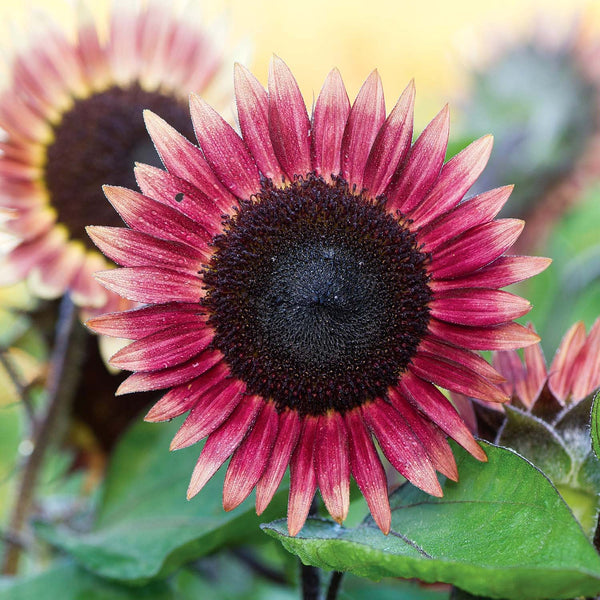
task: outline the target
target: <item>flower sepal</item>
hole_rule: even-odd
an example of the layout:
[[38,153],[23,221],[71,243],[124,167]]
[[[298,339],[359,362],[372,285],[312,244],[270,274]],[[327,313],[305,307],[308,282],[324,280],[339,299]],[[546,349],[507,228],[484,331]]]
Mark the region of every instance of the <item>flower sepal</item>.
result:
[[593,394],[579,402],[564,409],[553,417],[549,413],[544,420],[536,415],[537,400],[530,412],[509,405],[505,406],[506,419],[497,436],[496,443],[511,448],[530,461],[548,477],[561,493],[586,532],[591,537],[594,532],[596,514],[600,506],[600,462],[593,451],[590,434],[590,417]]

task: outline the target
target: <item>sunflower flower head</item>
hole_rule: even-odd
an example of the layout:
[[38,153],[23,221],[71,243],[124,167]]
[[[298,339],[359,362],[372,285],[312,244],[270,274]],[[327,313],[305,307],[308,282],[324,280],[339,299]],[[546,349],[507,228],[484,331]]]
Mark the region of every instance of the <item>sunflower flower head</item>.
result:
[[89,227],[90,236],[104,253],[123,267],[96,275],[110,289],[147,307],[99,317],[88,322],[97,332],[136,340],[111,358],[114,366],[135,371],[120,387],[119,393],[161,388],[169,390],[145,417],[158,422],[189,413],[171,444],[175,450],[207,438],[189,484],[188,497],[194,496],[230,456],[222,497],[226,511],[237,507],[255,487],[257,513],[264,511],[290,464],[288,527],[293,536],[302,528],[317,487],[331,516],[340,523],[347,516],[351,473],[364,495],[377,524],[387,534],[391,519],[385,472],[373,439],[394,468],[412,483],[434,496],[443,494],[435,471],[455,480],[459,477],[447,435],[481,461],[486,456],[438,386],[497,402],[509,400],[498,384],[502,378],[475,350],[516,348],[537,342],[536,334],[511,321],[529,311],[528,302],[499,288],[544,270],[548,260],[504,254],[522,230],[522,221],[493,219],[511,193],[507,186],[461,201],[483,168],[491,151],[491,136],[484,137],[444,164],[449,126],[448,108],[443,109],[412,144],[413,86],[411,82],[387,117],[381,80],[374,70],[351,105],[338,70],[329,73],[310,118],[296,82],[283,60],[273,58],[267,92],[245,67],[235,66],[235,89],[241,136],[199,96],[191,95],[191,115],[199,146],[195,146],[154,113],[145,112],[147,127],[166,169],[137,165],[136,178],[142,193],[109,185],[104,191],[129,228]]
[[36,13],[36,35],[13,53],[0,96],[0,127],[5,132],[0,145],[0,205],[2,229],[13,237],[12,249],[1,258],[0,283],[6,285],[27,278],[37,296],[52,298],[69,292],[76,303],[88,308],[116,309],[117,295],[110,296],[92,277],[92,273],[109,265],[86,236],[84,226],[91,222],[117,226],[121,221],[106,202],[101,190],[101,184],[135,185],[132,171],[134,160],[152,161],[154,150],[148,140],[141,112],[146,107],[161,113],[189,136],[193,135],[187,111],[188,91],[218,91],[223,51],[200,21],[192,2],[181,16],[156,1],[135,10],[128,2],[113,6],[106,35],[100,34],[101,24],[96,22],[85,2],[79,2],[75,38]]

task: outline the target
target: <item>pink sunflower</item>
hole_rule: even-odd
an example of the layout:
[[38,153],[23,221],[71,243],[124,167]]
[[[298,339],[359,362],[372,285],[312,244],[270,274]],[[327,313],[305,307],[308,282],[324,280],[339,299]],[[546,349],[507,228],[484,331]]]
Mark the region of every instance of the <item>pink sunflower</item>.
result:
[[293,536],[302,528],[317,487],[332,518],[341,523],[348,513],[350,476],[355,478],[381,531],[388,533],[391,519],[385,471],[374,440],[393,467],[415,485],[436,497],[442,494],[436,471],[456,481],[458,473],[447,435],[481,461],[486,455],[438,386],[496,402],[509,400],[497,384],[503,379],[474,350],[516,348],[537,342],[538,335],[511,321],[530,311],[529,302],[499,288],[536,274],[548,266],[548,259],[505,255],[523,228],[521,220],[493,220],[512,190],[508,186],[462,201],[488,159],[493,139],[484,136],[444,165],[450,119],[445,107],[411,146],[414,87],[411,83],[387,117],[380,77],[373,71],[351,106],[338,70],[329,73],[310,118],[293,74],[278,57],[270,68],[268,93],[244,67],[235,66],[235,88],[241,136],[198,96],[191,95],[191,113],[199,148],[153,113],[145,112],[146,124],[166,170],[138,164],[135,175],[142,193],[108,185],[104,192],[129,228],[89,227],[90,237],[107,256],[124,267],[96,275],[106,287],[147,307],[99,317],[88,324],[99,333],[136,340],[111,358],[114,366],[135,371],[121,386],[118,393],[171,388],[145,417],[149,421],[163,421],[188,413],[170,447],[176,450],[207,438],[189,484],[188,497],[195,496],[229,457],[223,493],[224,510],[233,510],[256,488],[256,512],[265,510],[290,465],[288,528]]
[[[101,184],[134,185],[132,171],[134,160],[147,160],[154,152],[143,123],[142,108],[150,108],[166,116],[189,136],[193,136],[187,105],[187,93],[217,88],[223,60],[221,47],[202,24],[191,4],[187,13],[176,16],[173,11],[153,3],[136,11],[126,6],[113,7],[106,37],[101,35],[84,2],[80,2],[75,40],[38,14],[31,16],[38,29],[25,50],[18,50],[9,62],[8,75],[0,95],[0,129],[5,131],[0,146],[0,228],[13,237],[12,249],[0,259],[0,286],[28,278],[33,291],[40,297],[53,298],[69,291],[75,303],[89,307],[107,307],[108,293],[92,278],[92,273],[109,265],[85,234],[85,225],[91,222],[113,225],[122,223],[106,202],[101,190]],[[116,295],[108,306],[114,311]]]

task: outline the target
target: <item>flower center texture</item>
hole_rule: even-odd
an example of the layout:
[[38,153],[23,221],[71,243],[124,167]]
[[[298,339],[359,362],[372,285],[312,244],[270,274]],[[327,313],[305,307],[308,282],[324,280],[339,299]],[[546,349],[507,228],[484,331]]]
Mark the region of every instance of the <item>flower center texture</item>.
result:
[[113,87],[84,99],[77,99],[71,109],[64,113],[60,121],[54,126],[52,142],[47,146],[44,178],[51,205],[57,212],[57,220],[68,228],[71,237],[81,240],[90,249],[96,248],[85,233],[85,226],[91,223],[117,226],[123,222],[103,194],[102,185],[109,184],[132,188],[136,186],[132,168],[135,160],[158,166],[155,150],[147,135],[142,112],[145,107],[161,115],[190,138],[193,134],[186,104],[174,97],[157,92],[144,91],[137,83],[126,88]]
[[319,415],[333,409],[342,413],[377,397],[385,396],[389,386],[394,385],[407,366],[428,329],[430,292],[426,267],[429,256],[418,248],[415,237],[401,219],[385,211],[383,196],[375,200],[353,193],[341,178],[330,184],[313,174],[279,189],[266,179],[260,193],[243,203],[237,213],[225,220],[224,233],[214,238],[214,253],[203,275],[207,290],[204,304],[215,332],[214,345],[224,354],[233,375],[245,381],[248,391],[274,401],[280,410],[289,407],[303,414]]

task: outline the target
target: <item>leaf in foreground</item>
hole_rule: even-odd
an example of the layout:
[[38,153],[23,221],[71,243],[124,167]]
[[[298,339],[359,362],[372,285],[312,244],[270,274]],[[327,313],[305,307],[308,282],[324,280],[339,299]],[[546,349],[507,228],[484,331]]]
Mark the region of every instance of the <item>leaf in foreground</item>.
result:
[[174,453],[168,451],[169,443],[179,424],[155,424],[139,423],[127,434],[113,458],[94,525],[90,532],[80,533],[64,527],[38,523],[36,531],[49,542],[65,552],[86,569],[103,577],[138,584],[154,578],[165,577],[185,563],[206,555],[221,547],[242,541],[247,544],[253,534],[260,538],[259,522],[285,514],[285,491],[278,494],[262,517],[257,517],[251,499],[246,500],[238,509],[228,513],[223,510],[221,496],[225,469],[221,469],[206,486],[199,497],[186,501],[186,491],[189,479],[200,450],[200,444]]
[[358,528],[346,529],[330,521],[311,518],[295,539],[288,535],[285,521],[278,521],[262,526],[266,533],[280,540],[287,550],[299,556],[303,562],[329,570],[349,571],[358,575],[377,579],[385,576],[415,578],[426,581],[451,583],[476,595],[513,600],[559,599],[580,596],[594,596],[600,592],[600,559],[567,506],[550,482],[539,470],[512,451],[484,443],[489,462],[480,464],[460,449],[454,448],[461,479],[459,483],[444,481],[444,498],[433,498],[407,483],[392,495],[392,531],[385,537],[368,517]]

